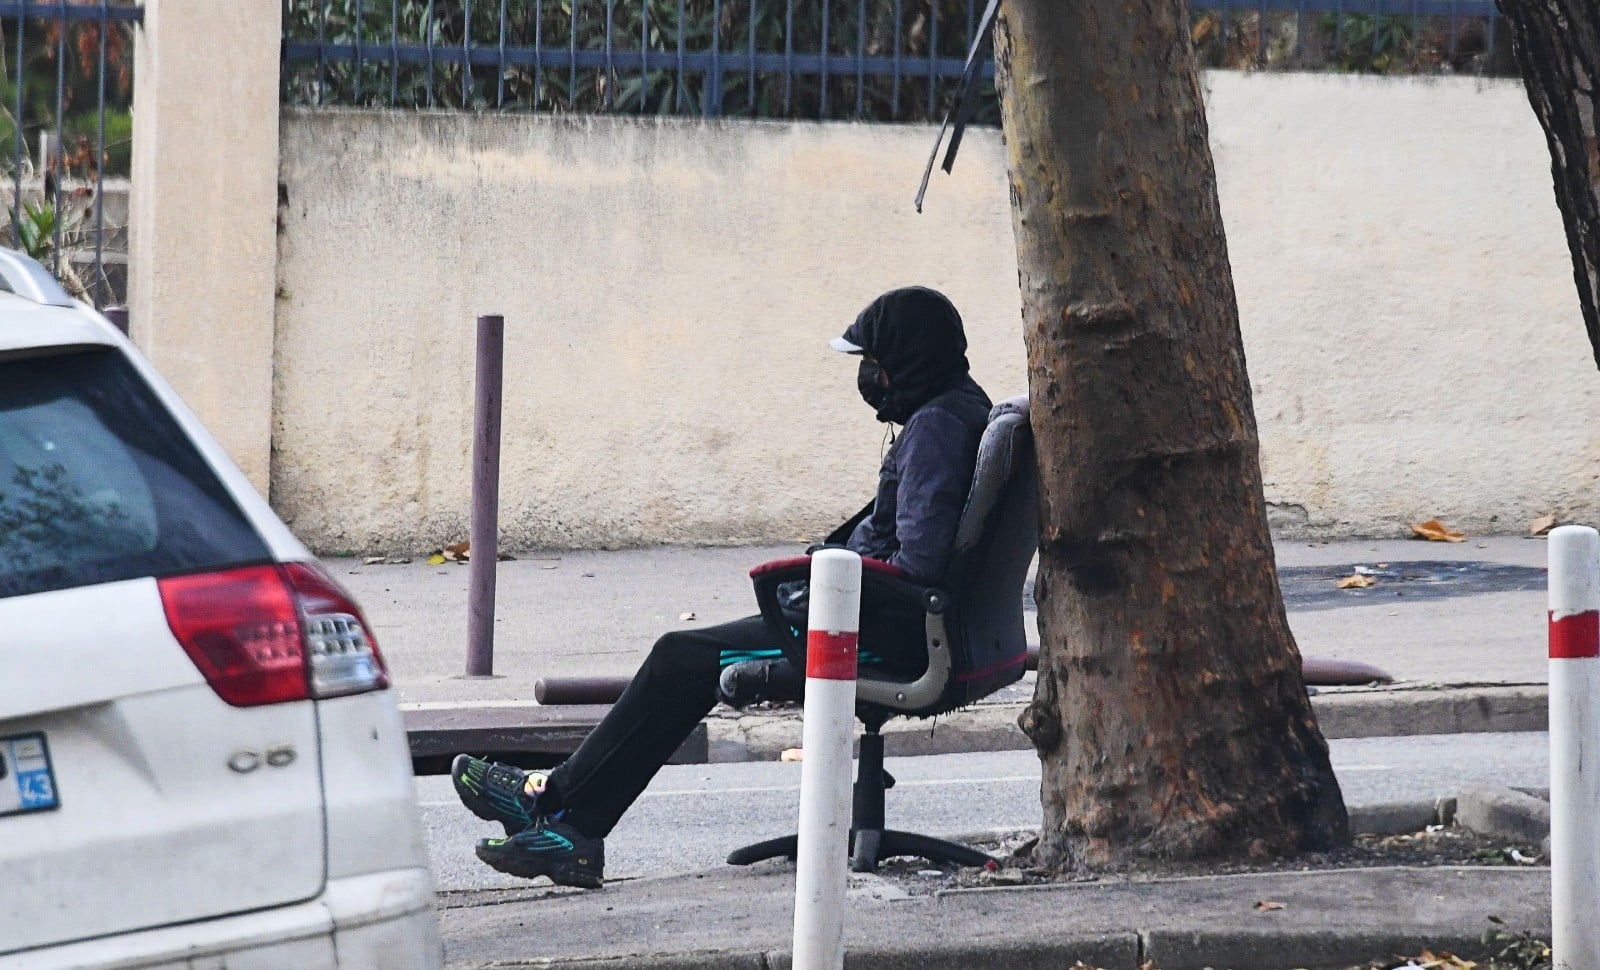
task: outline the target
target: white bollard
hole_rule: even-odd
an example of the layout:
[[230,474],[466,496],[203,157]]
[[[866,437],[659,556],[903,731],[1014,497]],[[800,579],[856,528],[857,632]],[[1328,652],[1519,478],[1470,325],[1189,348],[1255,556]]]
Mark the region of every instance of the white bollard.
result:
[[811,570],[807,650],[807,676],[803,722],[803,760],[796,859],[797,873],[793,949],[793,970],[842,970],[844,955],[844,902],[847,885],[848,839],[851,823],[851,777],[861,583],[861,559],[856,553],[829,548],[813,555]]
[[1595,970],[1600,967],[1600,840],[1595,821],[1600,813],[1600,766],[1593,762],[1600,754],[1600,627],[1600,533],[1589,527],[1568,526],[1555,529],[1549,534],[1549,710],[1551,790],[1552,961],[1556,970]]

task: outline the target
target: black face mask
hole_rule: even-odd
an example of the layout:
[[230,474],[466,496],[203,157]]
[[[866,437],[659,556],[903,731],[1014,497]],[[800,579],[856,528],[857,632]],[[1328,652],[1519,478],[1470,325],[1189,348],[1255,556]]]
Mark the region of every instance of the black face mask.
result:
[[884,387],[878,382],[883,369],[877,362],[863,359],[859,367],[857,380],[858,390],[863,400],[873,408],[878,419],[882,422],[904,424],[915,409],[897,393],[894,387]]
[[859,365],[857,381],[858,391],[865,402],[876,411],[882,407],[888,396],[888,389],[879,384],[882,368],[874,361],[863,359]]

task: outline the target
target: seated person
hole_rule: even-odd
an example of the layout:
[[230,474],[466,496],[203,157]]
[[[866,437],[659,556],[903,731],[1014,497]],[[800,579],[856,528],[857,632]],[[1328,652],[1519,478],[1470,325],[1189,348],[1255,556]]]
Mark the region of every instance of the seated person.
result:
[[[569,758],[549,773],[531,772],[462,755],[452,765],[452,780],[463,803],[479,817],[504,824],[506,837],[480,840],[477,857],[500,872],[527,878],[546,876],[561,885],[597,887],[603,882],[604,838],[717,701],[722,668],[751,659],[780,657],[765,621],[759,615],[701,629],[670,632],[660,638],[616,704]],[[975,468],[977,451],[992,405],[985,392],[970,378],[963,325],[954,305],[934,290],[911,286],[875,298],[832,347],[861,357],[857,383],[861,394],[882,422],[904,425],[882,462],[875,503],[858,516],[844,543],[854,552],[898,566],[914,582],[933,586],[941,580],[952,557],[956,532]],[[919,673],[926,665],[922,616],[896,616],[864,602],[861,619],[862,661]]]

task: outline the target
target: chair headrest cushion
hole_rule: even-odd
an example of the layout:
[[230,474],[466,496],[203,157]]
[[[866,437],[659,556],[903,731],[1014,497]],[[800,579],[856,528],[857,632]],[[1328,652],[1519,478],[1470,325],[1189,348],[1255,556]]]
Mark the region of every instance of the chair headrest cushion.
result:
[[955,549],[960,552],[973,548],[981,538],[988,517],[1013,474],[1018,454],[1031,439],[1028,396],[1022,395],[1003,400],[991,410],[987,426],[980,442],[973,481],[956,535]]

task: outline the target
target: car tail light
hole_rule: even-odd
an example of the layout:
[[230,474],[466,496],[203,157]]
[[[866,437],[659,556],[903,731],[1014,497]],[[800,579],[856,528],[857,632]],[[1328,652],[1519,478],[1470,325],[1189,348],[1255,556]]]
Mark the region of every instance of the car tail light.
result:
[[327,698],[384,689],[388,686],[388,676],[376,643],[364,618],[348,593],[319,566],[308,563],[289,563],[283,570],[299,604],[304,627],[308,678],[312,697]]
[[349,595],[315,564],[293,563],[279,566],[257,566],[212,573],[162,579],[158,582],[169,627],[202,674],[224,702],[241,707],[339,696],[387,688],[388,676],[369,628]]

